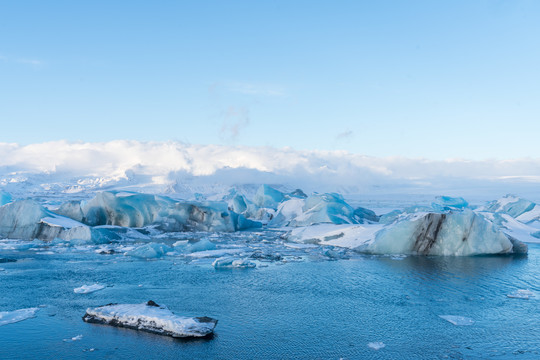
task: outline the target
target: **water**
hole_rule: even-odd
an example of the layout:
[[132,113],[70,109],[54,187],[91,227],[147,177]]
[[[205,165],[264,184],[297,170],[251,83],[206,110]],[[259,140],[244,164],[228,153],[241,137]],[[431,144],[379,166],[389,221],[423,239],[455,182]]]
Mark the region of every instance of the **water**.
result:
[[[345,260],[332,261],[318,255],[321,249],[311,248],[300,253],[285,253],[286,262],[259,262],[256,269],[217,270],[210,266],[211,259],[193,262],[181,256],[169,256],[155,260],[136,259],[121,255],[99,255],[90,247],[14,250],[4,246],[0,257],[15,258],[18,262],[0,263],[0,311],[42,306],[36,317],[17,323],[0,326],[0,359],[290,359],[540,359],[540,311],[540,245],[531,245],[528,257],[394,257],[354,255]],[[111,303],[140,303],[151,299],[166,306],[179,315],[208,316],[220,319],[212,339],[181,340],[132,330],[85,323],[81,320],[86,308]],[[105,289],[89,294],[74,294],[74,288],[95,283],[108,285]],[[468,326],[455,326],[439,315],[455,315],[470,318],[475,322]],[[527,300],[506,296],[520,289],[530,289],[536,296]],[[83,337],[76,341],[62,341],[79,335]],[[384,343],[384,347],[374,350],[375,343]]]

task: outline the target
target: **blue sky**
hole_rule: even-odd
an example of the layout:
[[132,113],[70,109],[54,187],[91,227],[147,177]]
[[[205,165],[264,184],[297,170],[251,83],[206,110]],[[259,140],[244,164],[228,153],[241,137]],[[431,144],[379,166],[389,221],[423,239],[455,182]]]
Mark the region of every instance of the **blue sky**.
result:
[[28,1],[0,1],[0,141],[24,144],[63,139],[74,141],[107,141],[115,139],[150,141],[178,140],[186,143],[284,147],[311,150],[346,150],[353,153],[380,156],[424,157],[434,159],[459,158],[479,159],[494,158],[540,157],[538,138],[540,131],[540,1],[149,1]]

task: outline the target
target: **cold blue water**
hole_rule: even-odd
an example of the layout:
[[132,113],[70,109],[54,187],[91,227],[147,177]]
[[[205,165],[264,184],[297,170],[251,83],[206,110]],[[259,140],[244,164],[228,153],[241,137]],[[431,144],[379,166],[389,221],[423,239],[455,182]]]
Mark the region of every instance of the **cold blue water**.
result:
[[[529,256],[451,257],[395,257],[352,255],[336,260],[310,253],[290,255],[289,261],[259,262],[256,269],[215,270],[210,261],[191,261],[182,257],[168,256],[150,260],[133,258],[122,254],[102,255],[92,249],[78,248],[42,250],[4,247],[0,252],[0,258],[17,260],[0,264],[0,312],[40,306],[35,318],[0,326],[0,359],[342,359],[539,359],[540,352],[540,245],[530,245]],[[112,303],[139,303],[151,300],[167,306],[178,315],[209,316],[219,320],[214,337],[207,339],[183,340],[132,330],[82,322],[86,308]],[[88,294],[75,294],[73,288],[94,283],[106,285],[106,289]],[[474,321],[470,326],[459,326],[443,319],[440,315],[466,316]],[[535,295],[529,299],[510,298],[506,296],[520,290],[530,290]],[[385,346],[377,350],[367,344],[382,342]],[[80,340],[69,341],[80,334]]]

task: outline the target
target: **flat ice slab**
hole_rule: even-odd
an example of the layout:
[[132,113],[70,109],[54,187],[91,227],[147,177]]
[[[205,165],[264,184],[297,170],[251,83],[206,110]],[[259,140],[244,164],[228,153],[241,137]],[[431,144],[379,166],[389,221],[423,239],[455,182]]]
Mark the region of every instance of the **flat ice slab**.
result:
[[35,313],[40,309],[38,308],[25,308],[20,310],[0,312],[0,326],[8,324],[14,323],[35,317]]
[[205,337],[213,332],[218,320],[207,317],[184,317],[178,316],[171,312],[168,308],[161,306],[150,300],[146,303],[138,304],[111,304],[95,308],[88,308],[83,318],[84,322],[96,323],[129,328],[175,337]]

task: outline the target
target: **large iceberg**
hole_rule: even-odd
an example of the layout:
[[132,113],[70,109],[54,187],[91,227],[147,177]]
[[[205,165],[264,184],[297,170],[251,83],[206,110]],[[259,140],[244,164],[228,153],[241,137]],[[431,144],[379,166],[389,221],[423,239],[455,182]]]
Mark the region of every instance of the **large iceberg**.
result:
[[314,227],[301,228],[291,231],[287,238],[291,241],[314,243],[352,248],[359,252],[375,254],[443,255],[464,256],[473,255],[523,253],[527,252],[527,246],[521,242],[502,233],[494,224],[470,209],[460,211],[451,211],[442,213],[434,212],[420,212],[401,217],[391,224],[355,225],[343,225],[339,227],[327,226],[318,230]]
[[138,304],[111,304],[95,308],[88,308],[83,318],[84,322],[93,323],[105,324],[119,327],[123,327],[176,337],[203,337],[213,333],[218,320],[207,317],[184,317],[178,316],[171,312],[168,308],[161,306],[150,300],[146,303]]
[[91,226],[106,225],[129,227],[142,227],[150,225],[156,225],[158,229],[166,232],[187,231],[218,231],[229,232],[247,228],[261,226],[256,222],[252,221],[230,210],[225,202],[181,202],[162,196],[125,192],[100,192],[92,199],[85,202],[71,202],[63,204],[55,213],[66,216]]
[[42,206],[31,200],[22,200],[9,203],[0,207],[0,237],[5,238],[29,240],[38,239],[46,241],[51,241],[56,238],[69,241],[73,239],[90,240],[92,236],[92,232],[89,227],[76,221],[53,213]]

